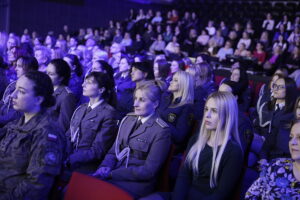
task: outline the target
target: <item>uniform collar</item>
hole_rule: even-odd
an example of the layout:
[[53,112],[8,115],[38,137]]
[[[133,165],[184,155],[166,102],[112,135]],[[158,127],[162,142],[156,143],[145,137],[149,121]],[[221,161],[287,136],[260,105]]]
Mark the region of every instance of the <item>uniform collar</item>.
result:
[[141,118],[139,115],[138,120],[141,120],[142,124],[143,124],[155,114],[153,113],[149,115],[149,116]]
[[92,110],[93,109],[97,107],[98,105],[102,104],[104,100],[102,98],[101,100],[97,102],[92,105],[91,104],[89,101],[88,106],[89,108],[90,106]]
[[276,103],[275,107],[275,111],[276,110],[278,106],[281,111],[285,105],[285,102],[281,103]]
[[58,86],[58,88],[54,91],[54,95],[58,95],[62,93],[64,89],[65,86]]
[[25,133],[29,132],[34,128],[36,128],[39,123],[43,120],[45,115],[46,115],[46,111],[47,110],[43,109],[33,117],[25,124],[24,123],[25,118],[24,115],[20,118],[18,122],[12,126],[14,128],[18,130],[20,131],[18,132]]

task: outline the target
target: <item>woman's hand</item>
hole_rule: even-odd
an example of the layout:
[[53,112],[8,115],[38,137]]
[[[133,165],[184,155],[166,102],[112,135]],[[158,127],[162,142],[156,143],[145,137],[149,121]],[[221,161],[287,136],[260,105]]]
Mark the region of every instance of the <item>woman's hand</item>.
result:
[[98,177],[105,179],[110,178],[111,174],[110,176],[111,168],[109,167],[101,167],[97,169],[97,171],[92,175]]

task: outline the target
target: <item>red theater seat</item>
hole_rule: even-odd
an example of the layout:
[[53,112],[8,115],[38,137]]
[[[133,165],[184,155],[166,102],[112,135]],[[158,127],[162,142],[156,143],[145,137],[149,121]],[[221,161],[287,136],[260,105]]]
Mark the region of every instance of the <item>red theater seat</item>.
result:
[[93,177],[82,174],[75,172],[72,175],[66,194],[64,199],[67,200],[133,200],[133,196],[132,198],[128,193],[117,187],[111,184]]

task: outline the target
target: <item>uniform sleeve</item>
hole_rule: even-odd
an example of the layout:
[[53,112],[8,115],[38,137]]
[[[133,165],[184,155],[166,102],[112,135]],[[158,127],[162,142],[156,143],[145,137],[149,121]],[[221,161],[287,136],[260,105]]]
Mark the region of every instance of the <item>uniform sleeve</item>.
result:
[[117,159],[115,155],[115,150],[116,140],[106,155],[104,159],[99,167],[99,168],[102,167],[110,167],[112,169],[114,168],[117,162]]
[[63,143],[58,135],[54,133],[48,132],[44,130],[40,130],[40,132],[33,133],[36,135],[33,139],[31,150],[30,154],[31,154],[28,166],[25,173],[24,178],[15,188],[1,196],[0,199],[47,199],[55,178],[60,172],[61,168],[63,153]]
[[60,125],[61,125],[63,132],[65,132],[69,129],[70,123],[71,118],[74,111],[76,107],[76,99],[74,95],[69,93],[65,97],[62,101],[60,106],[60,111],[58,119]]
[[149,152],[145,161],[144,165],[138,166],[130,166],[127,168],[119,168],[112,171],[112,177],[114,180],[135,181],[144,181],[151,180],[155,175],[156,177],[157,173],[167,157],[167,156],[169,152],[171,142],[170,139],[170,133],[168,128],[165,128],[160,134],[155,137],[152,144],[151,145]]
[[187,105],[179,116],[177,116],[178,118],[176,122],[176,126],[172,129],[172,141],[177,144],[183,143],[185,141],[186,137],[191,130],[191,128],[193,123],[194,115],[192,109],[189,105]]
[[87,162],[92,161],[96,159],[99,160],[103,159],[103,158],[109,149],[112,145],[115,139],[117,130],[117,126],[115,116],[116,118],[116,112],[112,112],[110,113],[104,117],[99,128],[98,128],[96,136],[93,142],[91,147],[88,149],[83,149],[76,152],[71,155],[70,154],[70,159],[71,165],[77,162]]
[[243,161],[243,157],[241,149],[237,146],[231,146],[231,148],[226,154],[225,156],[223,153],[224,159],[224,163],[221,162],[219,169],[218,183],[216,188],[214,190],[213,194],[205,197],[203,200],[207,200],[224,199],[228,198],[228,196],[232,194],[232,192],[237,184],[239,178],[242,170]]

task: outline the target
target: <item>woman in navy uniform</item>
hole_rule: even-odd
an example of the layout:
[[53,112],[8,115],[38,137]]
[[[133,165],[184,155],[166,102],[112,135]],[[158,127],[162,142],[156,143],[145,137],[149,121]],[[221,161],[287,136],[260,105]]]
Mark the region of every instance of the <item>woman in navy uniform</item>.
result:
[[67,133],[67,137],[70,144],[70,154],[67,161],[67,165],[73,170],[79,171],[83,173],[94,173],[107,152],[111,148],[116,136],[117,128],[116,111],[108,102],[112,100],[110,96],[111,92],[110,91],[115,89],[109,83],[109,78],[106,74],[99,72],[91,72],[85,79],[83,86],[83,95],[89,97],[89,102],[84,104],[77,108],[72,117],[69,130]]
[[19,120],[10,123],[0,130],[0,161],[1,165],[0,174],[0,200],[17,199],[48,199],[48,194],[52,187],[55,178],[60,172],[62,162],[64,153],[64,142],[63,135],[51,119],[45,109],[55,104],[55,100],[52,95],[53,93],[53,87],[50,78],[44,73],[35,71],[31,71],[20,77],[17,82],[15,91],[11,95],[14,109],[24,113],[24,116]]
[[188,139],[187,137],[190,132],[192,128],[194,117],[193,111],[194,91],[194,80],[192,76],[186,72],[182,71],[177,71],[174,75],[169,87],[168,90],[172,93],[173,97],[169,103],[169,106],[164,109],[158,110],[161,116],[165,121],[169,123],[169,124],[172,129],[172,142],[178,145],[184,144]]
[[98,169],[93,176],[98,176],[124,189],[137,198],[150,194],[154,191],[158,173],[168,154],[171,142],[170,135],[170,130],[168,126],[156,113],[159,104],[161,93],[160,88],[152,83],[143,82],[135,91],[134,98],[134,113],[128,114],[121,122],[117,138],[115,142]]
[[[20,113],[13,109],[11,102],[11,97],[10,97],[16,86],[16,80],[8,85],[5,91],[1,102],[0,103],[0,127],[2,127],[7,124],[7,123],[16,119],[20,117]],[[15,71],[16,71],[17,77],[18,79],[24,74],[29,71],[37,71],[39,66],[37,61],[35,57],[30,57],[22,56],[17,59]]]
[[[131,64],[133,65],[132,66],[130,74],[131,76],[131,81],[134,82],[134,89],[144,82],[144,81],[154,79],[153,69],[150,67],[148,62],[135,62]],[[118,99],[118,109],[117,109],[120,115],[118,118],[121,119],[128,113],[133,111],[133,94],[134,90],[132,89],[128,89],[124,95],[127,95],[119,98],[121,99]],[[130,84],[130,81],[128,86],[129,88],[133,86],[131,82]]]
[[71,118],[74,111],[76,107],[76,99],[75,97],[68,87],[67,88],[70,78],[71,74],[71,70],[67,62],[66,62],[62,59],[54,59],[48,64],[47,71],[48,76],[51,78],[53,86],[54,86],[54,94],[53,94],[56,100],[56,104],[52,107],[50,111],[53,116],[53,117],[57,119],[59,124],[63,131],[64,132],[65,132],[69,129],[70,121]]
[[291,127],[291,123],[294,118],[294,113],[293,111],[296,100],[299,95],[296,85],[295,81],[293,79],[280,77],[280,78],[276,80],[273,86],[273,95],[274,99],[266,104],[262,109],[265,114],[270,116],[271,120],[269,121],[268,130],[266,130],[265,138],[266,138],[263,144],[262,149],[260,153],[260,157],[263,161],[264,164],[265,159],[268,160],[280,157],[285,157],[290,155],[288,147],[289,136],[289,132]]

